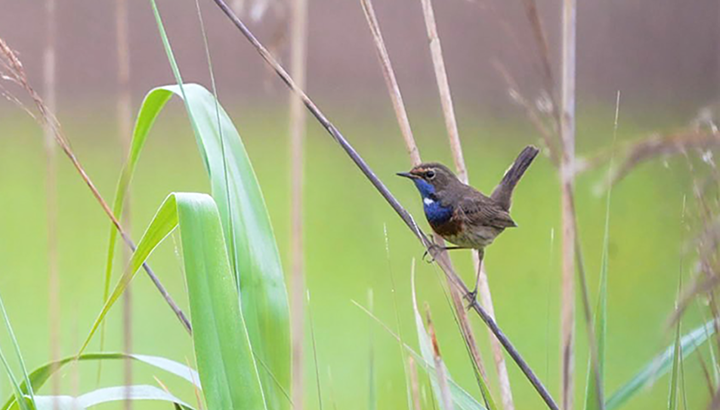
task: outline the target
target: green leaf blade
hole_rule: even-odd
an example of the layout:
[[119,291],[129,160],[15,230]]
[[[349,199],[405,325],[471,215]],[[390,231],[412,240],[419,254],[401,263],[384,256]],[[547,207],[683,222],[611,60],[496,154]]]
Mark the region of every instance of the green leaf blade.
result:
[[[289,401],[286,397],[290,387],[290,324],[288,298],[279,253],[264,200],[255,174],[238,132],[226,112],[211,93],[200,85],[183,83],[155,3],[151,1],[166,52],[178,84],[153,90],[150,94],[168,92],[183,99],[203,163],[209,176],[214,198],[219,210],[228,249],[228,255],[240,289],[242,307],[248,331],[258,366],[269,409],[289,409]],[[142,141],[134,142],[130,161],[142,148]],[[147,106],[148,110],[160,110],[166,101],[158,97],[158,104]],[[146,133],[151,128],[135,128],[140,131],[134,138],[140,140],[142,132]],[[124,191],[118,191],[116,197],[124,196]],[[155,118],[148,114],[145,118]],[[131,173],[134,167],[128,167]]]
[[[129,359],[144,363],[182,378],[191,383],[200,390],[199,374],[193,369],[185,365],[166,358],[154,356],[113,352],[101,353],[88,353],[77,356],[67,357],[54,362],[47,363],[37,368],[30,373],[28,378],[34,391],[42,388],[52,375],[66,365],[76,361],[80,362],[89,361],[122,360]],[[19,405],[13,395],[0,409],[5,410],[11,409],[17,410]],[[19,385],[18,391],[23,395],[27,395],[28,390],[24,382]]]
[[177,226],[180,231],[182,252],[190,304],[191,319],[194,327],[193,342],[199,375],[208,409],[265,409],[266,407],[254,357],[239,302],[239,297],[234,276],[230,268],[219,213],[213,199],[209,195],[190,193],[176,193],[169,196],[162,204],[139,243],[126,271],[103,307],[80,352],[86,347],[111,308],[118,299],[146,259]]
[[39,396],[36,398],[37,410],[82,410],[102,404],[126,400],[128,399],[133,401],[142,400],[158,401],[167,402],[179,405],[182,409],[189,410],[194,410],[191,406],[169,393],[156,387],[147,385],[134,385],[130,386],[121,386],[97,389],[78,397],[64,396]]
[[[198,367],[209,408],[214,409],[262,409],[266,407],[245,323],[238,301],[237,287],[229,263],[219,216],[215,203],[210,196],[197,194],[176,194],[178,201],[178,215],[188,289],[192,289],[189,294],[192,321],[194,328],[193,336]],[[223,379],[221,383],[214,383],[218,379]]]
[[[620,387],[606,402],[606,409],[611,410],[618,408],[634,396],[644,388],[652,384],[656,379],[669,372],[675,359],[675,343],[665,349],[665,351],[653,359],[644,367],[629,381]],[[714,321],[710,320],[704,324],[684,335],[680,340],[679,346],[682,358],[686,358],[692,353],[715,333]]]

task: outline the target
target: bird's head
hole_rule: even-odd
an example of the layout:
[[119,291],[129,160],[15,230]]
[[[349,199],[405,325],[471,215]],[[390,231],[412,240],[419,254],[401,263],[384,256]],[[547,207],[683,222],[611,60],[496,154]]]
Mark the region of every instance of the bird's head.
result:
[[415,184],[417,188],[420,192],[423,198],[429,197],[449,186],[459,182],[457,178],[450,169],[443,165],[438,163],[424,163],[415,167],[408,172],[397,173],[397,175],[411,179]]

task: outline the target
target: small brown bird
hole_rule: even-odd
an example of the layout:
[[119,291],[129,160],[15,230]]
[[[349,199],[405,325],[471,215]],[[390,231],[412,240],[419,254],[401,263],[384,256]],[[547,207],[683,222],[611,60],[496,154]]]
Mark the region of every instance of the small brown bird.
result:
[[[534,146],[526,146],[489,197],[470,186],[463,183],[444,165],[437,163],[423,163],[413,168],[410,172],[398,173],[397,175],[409,178],[414,182],[422,198],[426,217],[433,230],[446,240],[458,246],[443,249],[477,249],[481,262],[484,255],[484,249],[493,242],[496,237],[506,229],[517,226],[509,214],[513,190],[518,182],[539,152]],[[473,301],[477,294],[479,271],[474,290],[467,296]]]

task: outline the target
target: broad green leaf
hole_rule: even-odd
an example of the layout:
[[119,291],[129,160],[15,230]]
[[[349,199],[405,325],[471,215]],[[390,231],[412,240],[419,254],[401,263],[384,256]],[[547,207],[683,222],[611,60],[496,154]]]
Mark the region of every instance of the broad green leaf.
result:
[[[162,40],[178,85],[153,89],[145,98],[135,126],[129,158],[117,187],[114,205],[115,215],[120,215],[127,190],[148,134],[157,116],[173,94],[183,99],[203,163],[210,178],[212,193],[219,210],[231,266],[239,286],[242,308],[261,379],[268,407],[273,410],[289,409],[289,401],[285,398],[290,387],[290,344],[288,300],[280,258],[264,200],[251,164],[239,135],[230,118],[211,93],[201,86],[194,84],[184,85],[155,3],[151,0]],[[111,229],[105,283],[109,282],[117,233]]]
[[[440,403],[441,392],[434,365],[434,356],[431,341],[424,326],[423,320],[418,308],[415,287],[415,279],[413,270],[411,281],[413,305],[420,349],[420,356],[415,355],[422,367],[424,367],[430,377],[433,390],[435,396]],[[447,371],[447,377],[453,404],[460,410],[485,410],[486,408],[456,384],[450,375],[449,371]],[[481,379],[481,387],[487,399],[489,410],[493,410],[497,409],[493,401],[489,391]]]
[[190,410],[195,410],[191,406],[169,393],[156,387],[147,385],[133,385],[129,386],[121,386],[98,389],[82,395],[78,397],[64,396],[36,396],[37,410],[82,410],[102,404],[129,399],[133,401],[141,400],[162,401],[177,404],[183,409]]
[[[651,361],[628,382],[621,387],[607,400],[606,409],[610,410],[618,408],[628,400],[636,395],[643,388],[650,385],[658,378],[667,373],[670,369],[675,357],[675,344],[668,346],[664,352]],[[681,352],[680,358],[686,358],[715,333],[713,319],[702,325],[683,336],[680,340],[679,348]]]
[[189,297],[195,355],[206,404],[208,409],[265,409],[265,403],[243,315],[238,302],[239,295],[229,263],[218,209],[211,197],[203,194],[187,193],[170,194],[161,206],[140,241],[127,269],[112,292],[91,329],[90,333],[80,352],[85,349],[110,309],[119,298],[146,259],[175,228],[179,228],[186,281]]
[[[65,358],[54,362],[48,363],[36,369],[29,374],[29,380],[33,390],[39,390],[55,372],[61,369],[62,367],[75,361],[88,361],[119,360],[130,359],[145,363],[180,377],[195,385],[199,389],[201,389],[199,376],[195,370],[183,364],[161,357],[134,354],[116,353],[87,353],[78,357],[74,356]],[[2,406],[1,410],[6,410],[10,409],[17,410],[18,404],[13,396]],[[22,395],[27,395],[26,383],[20,383],[19,390]]]

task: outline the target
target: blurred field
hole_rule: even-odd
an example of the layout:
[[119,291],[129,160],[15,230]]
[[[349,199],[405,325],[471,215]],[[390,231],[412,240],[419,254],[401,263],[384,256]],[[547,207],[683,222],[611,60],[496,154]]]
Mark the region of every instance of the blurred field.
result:
[[[397,329],[395,303],[399,306],[400,334],[412,345],[416,345],[410,295],[410,261],[419,259],[423,251],[397,217],[319,126],[309,123],[306,199],[307,276],[318,351],[318,363],[324,408],[359,409],[368,408],[370,345],[374,345],[379,409],[405,409],[404,377],[397,342],[350,301],[367,305],[368,288],[373,290],[376,315],[393,329]],[[673,307],[678,274],[684,261],[686,275],[693,266],[692,256],[681,252],[693,233],[680,223],[684,196],[692,197],[685,159],[643,165],[612,191],[606,384],[610,394],[671,341],[666,320]],[[540,157],[516,191],[512,215],[521,228],[506,232],[487,252],[486,259],[499,323],[553,393],[558,396],[559,203],[557,178],[547,157]],[[29,367],[34,368],[49,359],[42,132],[18,111],[0,115],[0,287]],[[99,310],[109,222],[65,158],[59,158],[59,247],[62,282],[62,354],[73,355]],[[178,105],[160,117],[143,156],[132,191],[134,238],[138,238],[163,198],[171,191],[208,191],[207,182],[186,120]],[[288,164],[286,116],[284,110],[236,109],[229,110],[246,144],[264,192],[282,254],[286,254],[288,225]],[[537,142],[535,133],[518,118],[484,119],[468,113],[460,113],[461,132],[472,184],[488,192],[524,145]],[[393,175],[410,167],[393,118],[366,112],[333,120],[425,229],[420,200],[411,184]],[[78,156],[107,199],[111,199],[122,162],[112,110],[61,110],[61,120]],[[192,357],[191,342],[144,274],[133,282],[135,318],[135,351],[185,361]],[[430,303],[450,372],[472,394],[479,395],[467,357],[439,281],[439,271],[419,260],[417,264],[419,298]],[[580,177],[577,185],[579,221],[586,264],[594,294],[599,268],[606,200],[593,191],[602,179],[604,169]],[[417,111],[412,118],[423,158],[451,163],[440,116]],[[595,115],[578,119],[578,153],[612,145],[612,109],[597,109]],[[152,266],[177,300],[186,306],[183,280],[172,243],[168,243],[150,258]],[[685,362],[685,384],[690,409],[704,406],[708,391],[696,355]],[[542,403],[515,366],[508,362],[517,409],[539,409]],[[72,370],[63,372],[63,392],[70,393],[95,388],[96,365],[84,364],[77,378]],[[158,376],[177,395],[194,404],[193,390],[183,382],[135,364],[137,382],[153,384],[152,375]],[[629,403],[628,409],[663,408],[667,399],[667,377]],[[619,142],[644,135],[659,118],[645,119],[621,112]],[[120,310],[114,309],[109,328],[109,349],[121,349]],[[584,328],[578,326],[577,371],[583,375],[587,358]],[[104,365],[102,385],[122,380],[120,364]],[[454,260],[468,282],[472,276],[469,254],[455,253]],[[472,318],[489,367],[491,362],[485,329],[479,319]],[[307,374],[308,403],[318,408],[312,365]],[[693,308],[683,326],[686,330],[701,322]],[[584,377],[579,377],[577,398],[583,397]],[[6,382],[1,383],[3,398],[9,394]],[[158,405],[136,404],[136,408],[154,408]],[[391,274],[398,289],[393,297]],[[389,245],[389,258],[385,243],[385,226]],[[666,116],[662,125],[673,124]]]

